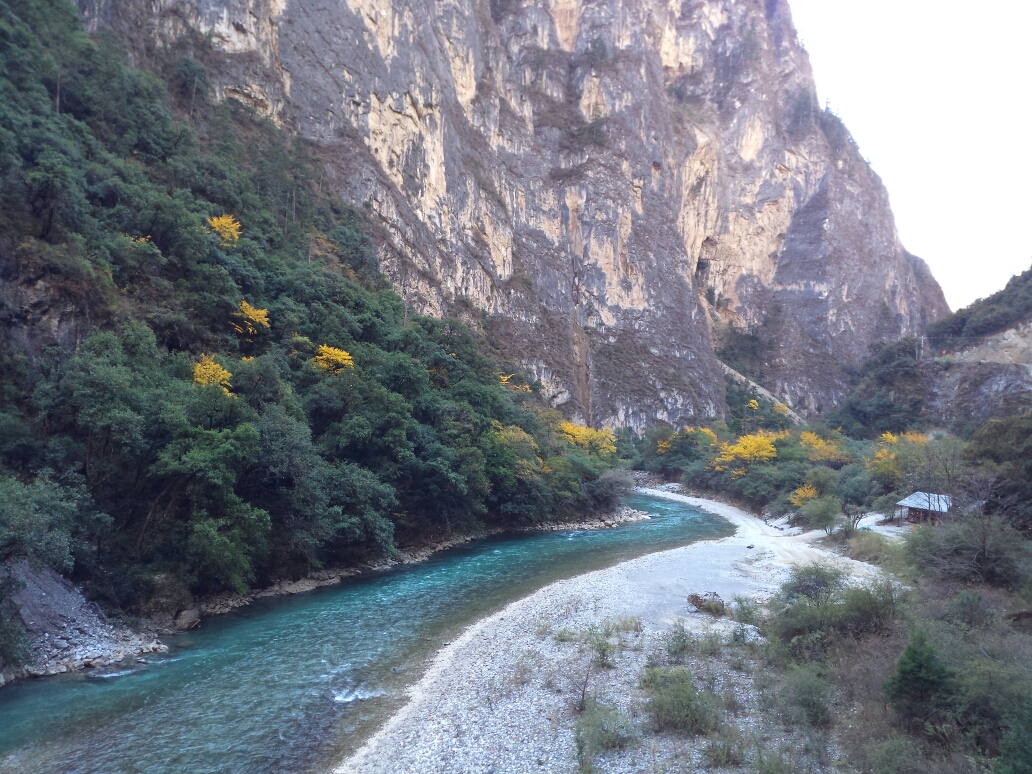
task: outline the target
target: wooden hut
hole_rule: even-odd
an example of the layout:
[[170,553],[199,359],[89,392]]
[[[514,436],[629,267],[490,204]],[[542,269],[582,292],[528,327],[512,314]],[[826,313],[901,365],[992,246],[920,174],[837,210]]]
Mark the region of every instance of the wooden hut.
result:
[[935,525],[952,507],[952,498],[946,495],[922,492],[916,492],[897,503],[894,510],[894,514],[901,522],[906,521],[914,523],[930,522]]

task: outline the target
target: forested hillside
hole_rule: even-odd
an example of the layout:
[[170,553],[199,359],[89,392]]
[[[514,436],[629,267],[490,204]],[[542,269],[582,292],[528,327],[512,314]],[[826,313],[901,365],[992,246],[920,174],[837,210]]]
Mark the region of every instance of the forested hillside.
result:
[[[755,688],[761,697],[758,723],[777,723],[776,743],[745,742],[729,712],[724,730],[701,729],[713,740],[703,749],[711,764],[748,761],[749,746],[756,745],[754,770],[775,772],[841,770],[867,774],[1032,772],[1032,636],[1032,611],[1032,414],[994,419],[973,430],[969,441],[931,424],[922,404],[915,339],[881,348],[866,362],[860,389],[830,421],[792,426],[783,407],[744,390],[729,394],[729,421],[689,428],[655,427],[636,440],[621,436],[620,450],[638,466],[703,493],[716,492],[768,518],[823,532],[819,542],[835,552],[883,568],[873,579],[847,581],[836,562],[795,567],[780,593],[759,607],[746,597],[735,597],[735,617],[740,623],[759,626],[766,640],[756,646]],[[674,626],[667,638],[667,663],[678,665],[696,656],[695,674],[711,672],[720,647]],[[923,523],[903,524],[895,504],[916,492],[946,495],[950,509]],[[679,707],[706,706],[695,692],[684,692]],[[586,711],[577,728],[586,736],[597,721]],[[682,724],[683,737],[699,736],[699,728]],[[746,641],[745,635],[731,635],[727,648]],[[802,741],[785,740],[792,728],[800,730]],[[645,669],[642,686],[661,672]],[[654,694],[649,709],[659,721]],[[715,692],[713,706],[726,706]]]
[[929,326],[927,333],[929,342],[934,351],[954,350],[971,345],[990,335],[1032,318],[1032,268],[1013,277],[1003,289],[985,299],[981,299]]
[[90,41],[72,5],[62,0],[0,1],[0,253],[3,307],[0,313],[0,562],[22,555],[69,573],[109,609],[138,612],[220,589],[238,590],[320,566],[392,553],[396,545],[494,525],[525,525],[609,507],[620,489],[620,478],[605,475],[613,436],[564,423],[520,376],[501,371],[466,325],[411,315],[379,274],[364,215],[335,198],[321,172],[318,152],[232,100],[209,102],[205,68],[172,52],[153,72],[133,69],[111,40]]

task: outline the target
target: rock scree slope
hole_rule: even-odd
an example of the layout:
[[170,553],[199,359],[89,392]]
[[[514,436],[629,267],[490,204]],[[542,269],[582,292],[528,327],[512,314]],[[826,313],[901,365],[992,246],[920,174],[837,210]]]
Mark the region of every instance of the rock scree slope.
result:
[[837,117],[820,109],[808,58],[797,37],[786,0],[348,0],[331,4],[298,0],[77,0],[88,29],[113,28],[140,64],[186,53],[207,65],[215,99],[236,98],[325,148],[325,183],[370,211],[384,225],[379,263],[406,301],[420,313],[484,316],[506,356],[541,380],[550,399],[570,417],[597,426],[645,426],[660,419],[677,424],[724,411],[724,382],[713,344],[730,329],[763,333],[772,348],[764,385],[805,413],[831,408],[846,393],[845,367],[862,359],[872,342],[916,333],[949,311],[941,291],[924,262],[906,251],[899,241],[885,188]]

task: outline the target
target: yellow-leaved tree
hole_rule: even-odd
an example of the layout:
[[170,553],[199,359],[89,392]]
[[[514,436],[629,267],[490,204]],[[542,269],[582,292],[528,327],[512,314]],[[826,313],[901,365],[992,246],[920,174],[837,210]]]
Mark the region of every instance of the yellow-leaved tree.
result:
[[799,507],[811,500],[817,497],[819,493],[816,487],[810,484],[806,484],[797,489],[789,496],[789,500],[792,505]]
[[[734,444],[724,443],[720,445],[720,452],[712,463],[715,470],[724,471],[733,463],[741,463],[750,464],[766,462],[777,458],[777,451],[773,442],[783,435],[761,431],[757,433],[741,436]],[[735,474],[744,475],[745,469],[736,467]]]
[[704,427],[689,427],[674,433],[670,436],[657,442],[657,455],[666,455],[682,445],[684,441],[693,442],[701,446],[713,446],[719,443],[717,436],[711,429]]
[[815,462],[821,462],[833,465],[845,465],[853,460],[848,453],[840,448],[835,440],[822,438],[812,431],[801,431],[800,436],[800,444],[806,451],[808,459]]
[[201,387],[216,386],[221,388],[226,395],[230,395],[231,380],[232,374],[226,368],[215,362],[211,355],[204,354],[194,366],[193,371],[193,382]]
[[605,457],[616,453],[616,439],[614,433],[608,429],[599,430],[565,421],[559,424],[559,428],[569,442],[599,456]]
[[233,215],[226,214],[226,215],[216,216],[206,219],[211,230],[221,238],[221,246],[226,247],[234,246],[238,242],[242,232],[242,226]]
[[260,328],[269,328],[268,310],[257,308],[249,304],[246,300],[241,300],[238,311],[232,315],[235,319],[230,322],[232,328],[240,335],[253,336],[257,335]]
[[516,374],[511,374],[507,375],[499,372],[498,374],[501,385],[515,392],[529,393],[533,390],[529,385],[516,383],[512,381]]
[[699,427],[697,428],[691,428],[684,432],[689,432],[697,434],[701,437],[701,442],[711,446],[717,445],[719,440],[715,432],[709,428],[705,427]]
[[312,361],[315,367],[323,371],[335,374],[354,367],[354,361],[350,353],[343,349],[330,346],[324,344],[319,346]]

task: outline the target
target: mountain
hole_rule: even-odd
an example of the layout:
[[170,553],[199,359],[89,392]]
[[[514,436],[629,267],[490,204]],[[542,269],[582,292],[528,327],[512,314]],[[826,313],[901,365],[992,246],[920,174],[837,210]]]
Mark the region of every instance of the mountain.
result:
[[142,66],[178,59],[182,71],[200,65],[216,99],[235,98],[324,149],[319,183],[364,208],[383,230],[377,248],[380,266],[411,309],[431,315],[458,314],[487,330],[505,358],[540,379],[551,402],[572,418],[591,425],[644,427],[661,419],[678,425],[724,411],[724,381],[716,350],[738,335],[763,344],[752,377],[807,414],[835,407],[849,390],[846,368],[859,363],[874,343],[917,334],[950,311],[926,264],[901,246],[885,189],[838,118],[820,109],[808,58],[796,35],[787,2],[616,0],[351,0],[337,4],[276,0],[80,0],[80,11],[89,31],[112,30]]
[[[855,437],[870,436],[883,432],[947,427],[964,436],[990,420],[1025,416],[1032,408],[1032,269],[1012,278],[1002,290],[946,316],[927,328],[927,337],[904,339],[877,347],[859,368],[853,370],[855,389],[827,419]],[[736,355],[748,358],[749,348],[739,345]]]

